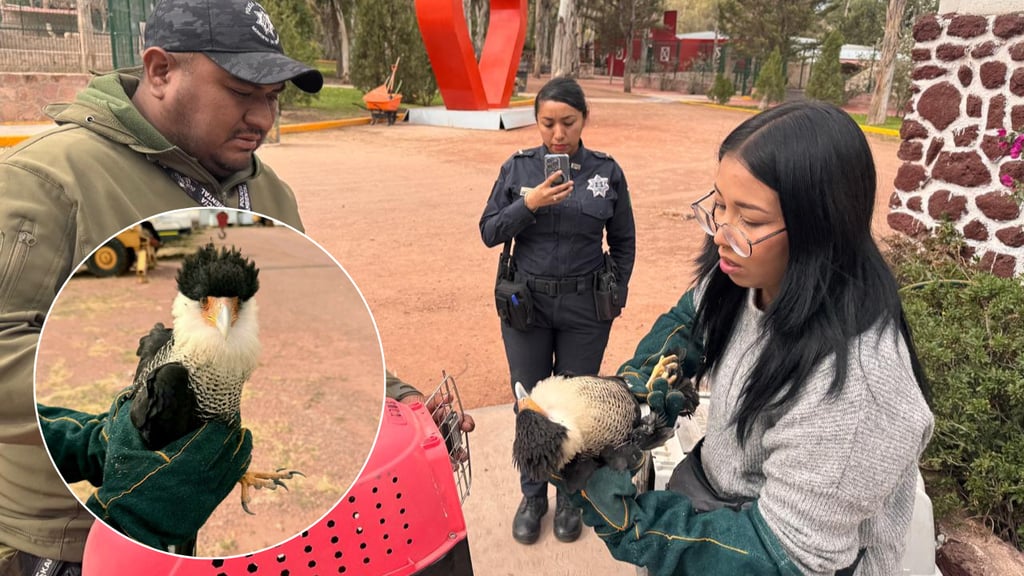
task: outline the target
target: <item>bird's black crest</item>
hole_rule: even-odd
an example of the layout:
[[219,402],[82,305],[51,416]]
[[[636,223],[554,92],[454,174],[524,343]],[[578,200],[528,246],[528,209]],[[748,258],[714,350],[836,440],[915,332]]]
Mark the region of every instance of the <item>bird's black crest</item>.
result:
[[211,242],[197,252],[185,258],[177,275],[178,291],[190,299],[199,301],[202,297],[237,297],[243,302],[248,300],[258,291],[259,285],[258,276],[259,270],[252,261],[242,256],[238,249],[217,248]]
[[568,435],[565,427],[549,420],[543,415],[532,410],[520,410],[516,419],[516,431],[513,446],[513,464],[529,478],[536,481],[547,481],[550,475],[557,472],[562,446]]

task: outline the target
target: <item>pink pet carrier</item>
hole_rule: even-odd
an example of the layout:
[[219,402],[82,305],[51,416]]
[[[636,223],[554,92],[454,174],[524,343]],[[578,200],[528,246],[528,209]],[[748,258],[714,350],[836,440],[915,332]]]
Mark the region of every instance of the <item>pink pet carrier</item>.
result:
[[344,574],[358,576],[473,576],[472,565],[461,503],[468,495],[471,478],[468,437],[458,429],[457,413],[450,406],[461,408],[454,380],[446,375],[435,394],[450,398],[452,404],[443,404],[431,414],[422,404],[405,405],[389,399],[385,405],[380,433],[361,476],[337,505],[313,527],[282,544],[250,555],[221,559],[183,557],[157,551],[126,538],[100,522],[96,522],[86,542],[82,576],[304,576]]

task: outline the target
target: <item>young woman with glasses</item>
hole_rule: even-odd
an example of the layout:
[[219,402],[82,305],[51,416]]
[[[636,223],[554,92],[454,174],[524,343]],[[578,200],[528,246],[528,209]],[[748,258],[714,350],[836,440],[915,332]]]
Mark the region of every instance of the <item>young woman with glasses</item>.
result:
[[673,350],[688,350],[683,372],[708,385],[711,395],[705,438],[674,472],[668,488],[636,495],[628,473],[601,468],[573,499],[583,507],[585,523],[595,527],[616,558],[648,567],[651,575],[704,574],[780,574],[886,576],[898,573],[914,506],[918,459],[933,431],[926,384],[904,316],[895,281],[870,233],[877,181],[871,151],[861,130],[844,111],[827,104],[804,101],[784,104],[746,120],[722,142],[713,190],[692,204],[697,223],[708,234],[694,286],[671,311],[659,318],[620,374],[645,383],[659,356]]

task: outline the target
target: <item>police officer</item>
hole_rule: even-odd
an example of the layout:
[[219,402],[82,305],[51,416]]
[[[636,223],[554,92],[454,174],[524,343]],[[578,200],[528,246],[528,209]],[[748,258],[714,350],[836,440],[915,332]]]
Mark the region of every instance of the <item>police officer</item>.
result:
[[[527,390],[553,373],[598,374],[613,320],[624,303],[635,256],[635,227],[627,185],[622,169],[609,155],[582,147],[581,135],[589,112],[582,88],[572,78],[560,77],[547,82],[535,98],[535,115],[543,146],[519,151],[503,164],[480,221],[481,238],[489,248],[514,240],[512,252],[516,268],[516,280],[526,280],[534,311],[531,324],[521,331],[502,321],[502,334],[513,383],[521,382]],[[513,522],[513,539],[526,545],[538,541],[541,519],[548,511],[547,483],[531,482],[521,477],[522,499]],[[573,542],[581,533],[580,513],[561,492],[557,493],[553,532],[560,541]],[[619,294],[612,312],[598,306],[594,287],[602,272],[612,268]],[[568,169],[545,174],[545,155],[568,154]],[[606,237],[613,266],[607,266],[602,242]]]

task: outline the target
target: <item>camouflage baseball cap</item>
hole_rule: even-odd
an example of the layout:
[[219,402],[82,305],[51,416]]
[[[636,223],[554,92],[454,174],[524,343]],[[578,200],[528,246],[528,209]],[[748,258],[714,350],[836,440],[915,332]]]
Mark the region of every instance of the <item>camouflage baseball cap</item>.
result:
[[145,48],[159,47],[169,52],[201,52],[235,77],[257,84],[274,84],[290,80],[303,91],[314,93],[322,89],[323,77],[319,71],[284,55],[279,36],[268,14],[256,0],[160,0],[147,20],[145,31]]

